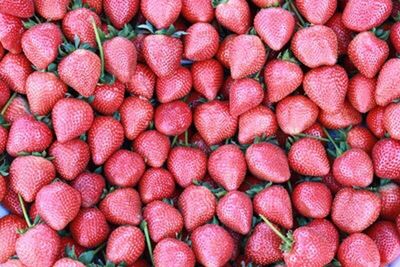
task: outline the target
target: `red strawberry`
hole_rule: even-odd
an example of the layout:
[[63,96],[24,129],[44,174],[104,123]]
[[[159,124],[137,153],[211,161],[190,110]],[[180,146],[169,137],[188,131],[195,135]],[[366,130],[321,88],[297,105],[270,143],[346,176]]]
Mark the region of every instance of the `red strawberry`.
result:
[[381,201],[378,196],[371,192],[366,190],[357,190],[350,188],[342,188],[335,196],[332,206],[331,218],[335,225],[341,230],[347,233],[361,232],[375,222],[379,215],[381,207]]
[[326,136],[324,131],[320,123],[317,122],[315,123],[304,131],[304,133],[309,135],[321,138],[325,138]]
[[400,90],[398,89],[398,85],[400,81],[400,71],[399,73],[400,67],[400,59],[394,58],[387,61],[383,66],[379,74],[375,94],[375,99],[377,104],[381,106],[385,106],[395,99],[400,97]]
[[252,35],[239,35],[232,40],[229,51],[229,65],[231,69],[231,74],[233,79],[240,79],[255,73],[259,72],[262,68],[266,61],[266,52],[263,44],[260,38],[256,36]]
[[380,216],[384,219],[388,220],[395,221],[398,214],[400,214],[400,186],[394,183],[390,183],[379,187],[378,191],[381,199],[382,205]]
[[25,221],[21,218],[15,215],[6,215],[0,219],[0,262],[2,263],[15,254],[15,248],[16,242],[19,237],[17,230],[24,229],[26,225]]
[[22,22],[19,18],[6,14],[0,13],[0,42],[4,48],[10,52],[10,53],[17,54],[22,52],[21,41],[22,35],[24,32],[24,27]]
[[115,225],[139,225],[142,219],[142,213],[141,209],[142,207],[140,197],[138,193],[135,189],[129,188],[119,188],[111,192],[100,202],[99,207],[100,210],[104,215],[107,221]]
[[296,6],[301,15],[305,17],[306,20],[313,24],[325,24],[334,14],[337,7],[337,0],[326,0],[322,1],[314,0],[296,0],[295,3]]
[[95,247],[99,245],[105,241],[108,237],[110,229],[102,212],[96,208],[83,208],[78,214],[75,218],[70,224],[70,229],[72,236],[77,243],[82,246],[90,248]]
[[188,21],[192,23],[201,22],[210,22],[213,20],[214,16],[214,12],[213,7],[211,2],[207,0],[182,0],[182,8],[181,13],[184,18]]
[[90,153],[89,146],[83,141],[79,139],[76,139],[62,143],[57,141],[52,144],[49,151],[49,155],[53,157],[53,163],[55,167],[58,174],[63,178],[70,181],[74,179],[81,173],[85,170],[89,162],[90,158]]
[[195,62],[192,66],[191,70],[193,82],[193,86],[195,90],[204,96],[210,101],[215,99],[219,91],[223,84],[224,77],[224,73],[222,65],[218,61],[213,59],[201,61],[199,62]]
[[280,0],[252,0],[253,4],[261,8],[264,8],[276,6],[282,3],[284,1]]
[[85,265],[79,261],[68,258],[61,258],[52,266],[55,267],[84,267]]
[[143,44],[143,54],[147,64],[158,77],[170,76],[176,72],[180,66],[180,62],[183,52],[183,46],[182,42],[178,39],[173,37],[162,35],[149,35],[144,39]]
[[218,148],[212,152],[208,160],[208,171],[211,177],[214,181],[220,185],[225,189],[229,191],[237,190],[241,184],[244,180],[246,173],[246,161],[245,157],[239,147],[235,145],[230,144],[228,145],[224,145]]
[[165,198],[171,198],[175,190],[175,182],[173,177],[170,172],[162,168],[150,168],[144,173],[139,182],[139,191],[142,202],[146,204],[156,200],[162,200]]
[[238,80],[234,81],[230,89],[229,96],[229,102],[230,114],[235,117],[240,115],[253,108],[258,106],[262,101],[264,96],[264,92],[262,87],[260,83],[255,80],[248,78]]
[[220,42],[219,48],[216,55],[215,56],[216,58],[224,67],[229,68],[230,54],[230,49],[232,42],[237,35],[235,34],[231,34],[227,36]]
[[384,136],[385,132],[384,123],[384,119],[383,121],[384,115],[385,107],[382,107],[378,106],[374,108],[369,112],[368,113],[366,119],[366,123],[368,127],[368,128],[376,137],[381,138]]
[[105,115],[111,115],[118,110],[124,100],[125,86],[120,82],[116,80],[114,84],[107,84],[97,85],[94,94],[94,99],[91,104],[94,109],[99,112]]
[[2,202],[3,207],[7,209],[11,214],[17,215],[22,217],[23,215],[22,209],[19,202],[19,198],[18,195],[11,186],[11,184],[9,181],[6,185],[6,194],[5,194],[3,199]]
[[144,97],[150,99],[153,95],[155,87],[156,79],[156,77],[152,70],[146,65],[142,64],[137,64],[136,69],[132,76],[131,76],[130,80],[127,84],[127,90],[129,93]]
[[295,135],[302,132],[314,124],[318,117],[319,110],[316,104],[305,96],[297,95],[295,96],[289,96],[280,101],[277,106],[276,109],[277,122],[284,133],[291,135]]
[[160,77],[157,79],[156,90],[157,99],[162,103],[165,103],[180,99],[187,95],[191,91],[192,85],[192,77],[191,72],[187,69],[183,67],[179,67],[173,75],[166,77]]
[[191,248],[185,243],[179,240],[171,238],[166,238],[158,242],[153,252],[153,258],[155,266],[164,267],[174,266],[177,267],[194,267],[196,260],[193,252]]
[[208,145],[213,145],[233,136],[235,134],[237,127],[237,118],[230,115],[229,110],[229,103],[217,100],[213,100],[213,101],[200,105],[195,109],[194,114],[194,122],[195,126]]
[[145,60],[143,54],[143,42],[147,34],[142,33],[138,32],[136,36],[132,41],[135,46],[137,52],[138,62],[145,63]]
[[400,51],[400,22],[396,22],[391,28],[390,33],[390,40],[396,51],[398,54]]
[[174,238],[179,233],[180,233],[183,227],[183,220],[182,216],[178,210],[171,206],[161,201],[153,201],[146,206],[143,213],[144,219],[147,222],[150,236],[153,241],[157,243],[166,238]]
[[26,99],[20,96],[18,96],[13,99],[8,107],[5,112],[4,115],[5,120],[9,123],[12,123],[18,119],[22,117],[24,117],[28,114],[30,114],[29,107],[28,103]]
[[143,15],[146,19],[158,29],[167,28],[177,20],[179,16],[182,6],[182,0],[175,1],[161,0],[142,0],[140,8]]
[[45,123],[37,121],[31,116],[25,116],[16,120],[12,125],[9,132],[8,136],[7,147],[7,153],[14,157],[16,157],[19,153],[24,152],[30,153],[33,152],[41,152],[47,149],[50,145],[52,141],[52,133],[48,126]]
[[0,63],[0,78],[14,91],[22,94],[26,94],[25,84],[28,77],[32,72],[31,64],[27,58],[22,54],[15,54],[7,53],[3,58]]
[[288,11],[282,8],[278,7],[274,8],[261,9],[257,14],[254,19],[254,27],[257,32],[261,38],[272,50],[279,51],[288,43],[294,32],[295,24],[295,20],[292,14]]
[[184,35],[184,51],[185,57],[191,60],[196,61],[201,61],[205,60],[210,59],[217,53],[219,44],[219,38],[217,30],[209,23],[204,23],[200,22],[194,24],[188,28],[186,37]]
[[377,140],[373,134],[366,128],[359,126],[357,126],[353,128],[347,133],[347,140],[346,140],[348,144],[351,148],[358,148],[363,150],[369,154],[372,151],[373,147],[377,141]]
[[106,15],[110,20],[114,27],[121,29],[125,24],[129,23],[139,10],[139,5],[140,1],[138,0],[119,1],[117,0],[106,0],[102,2],[104,6],[104,11]]
[[34,4],[33,0],[27,0],[15,1],[9,0],[5,0],[0,3],[0,12],[2,13],[11,15],[22,18],[28,18],[33,16],[34,14]]
[[248,30],[251,25],[251,14],[249,4],[244,0],[231,0],[227,1],[216,1],[216,6],[215,15],[217,20],[219,24],[229,30],[238,34],[245,34]]
[[338,55],[338,42],[337,37],[335,33],[331,28],[321,25],[317,25],[301,29],[295,33],[292,39],[291,44],[291,49],[296,57],[298,59],[305,65],[310,68],[314,68],[326,65],[332,66],[336,63]]
[[264,73],[264,77],[267,89],[266,91],[269,102],[277,102],[283,99],[289,95],[297,89],[301,84],[303,80],[303,73],[299,65],[295,63],[289,61],[283,60],[273,60],[267,64]]
[[0,202],[2,202],[5,197],[5,196],[7,193],[7,186],[6,181],[4,177],[0,175]]
[[192,247],[195,254],[198,262],[205,266],[224,266],[230,259],[234,251],[234,241],[230,234],[226,230],[220,226],[213,224],[207,224],[197,228],[191,235]]
[[58,141],[62,143],[76,138],[88,131],[92,124],[94,119],[93,111],[89,104],[84,101],[79,99],[70,98],[66,98],[58,101],[55,105],[52,111],[52,122],[55,133]]
[[40,224],[31,228],[18,239],[16,243],[16,253],[20,261],[26,266],[39,266],[48,267],[52,266],[56,262],[59,255],[59,251],[61,243],[60,238],[55,230],[44,224]]
[[48,0],[34,0],[35,4],[35,8],[38,13],[47,20],[52,21],[63,19],[63,18],[67,12],[70,1],[68,0],[46,1]]
[[192,113],[190,108],[185,102],[181,101],[174,101],[164,104],[160,104],[155,111],[154,119],[154,123],[155,127],[159,132],[168,136],[174,136],[179,135],[185,132],[189,128],[192,123]]
[[1,265],[3,266],[1,267],[24,267],[24,266],[19,259],[11,259],[13,258],[9,259]]
[[101,65],[100,58],[94,53],[90,51],[82,49],[78,49],[71,54],[62,59],[62,60],[58,66],[58,72],[61,80],[71,87],[80,94],[85,97],[88,97],[94,93],[97,83],[100,77],[101,71]]
[[351,78],[348,85],[347,97],[352,106],[358,111],[362,113],[366,113],[374,107],[376,106],[375,99],[376,79],[366,77],[361,74],[357,74]]
[[155,130],[150,130],[141,133],[134,141],[132,146],[133,150],[143,157],[146,164],[152,167],[156,167],[157,168],[162,166],[167,159],[170,148],[170,141],[167,136],[164,135]]
[[360,32],[369,30],[380,25],[390,16],[392,9],[392,1],[388,0],[378,0],[374,1],[364,0],[348,0],[344,10],[342,19],[345,26],[350,29],[356,31]]
[[362,119],[361,115],[357,110],[352,107],[350,103],[346,101],[341,109],[335,113],[329,113],[323,110],[320,112],[318,120],[324,127],[332,129],[339,129],[348,127],[352,125],[356,125],[361,123]]
[[255,195],[253,202],[254,212],[267,218],[272,222],[278,224],[283,227],[290,230],[293,226],[292,206],[288,192],[282,187],[278,185],[274,185],[269,187],[268,187],[263,190]]
[[303,216],[310,218],[324,218],[329,215],[332,202],[332,197],[331,193],[329,189],[325,184],[317,182],[306,182],[301,183],[295,187],[292,194],[292,198],[293,204],[297,211]]
[[[83,5],[88,7],[93,10],[98,14],[100,15],[102,13],[103,9],[103,1],[101,0],[82,0]],[[110,17],[109,15],[108,17]]]
[[384,126],[391,138],[399,140],[400,138],[400,125],[398,122],[398,117],[400,114],[400,104],[392,103],[387,106],[384,113],[384,119],[383,117]]
[[72,181],[71,186],[80,192],[82,200],[81,203],[82,207],[87,208],[91,207],[97,204],[102,196],[103,190],[105,187],[105,183],[104,178],[100,175],[95,173],[83,172],[77,177]]
[[389,138],[387,139],[383,139],[378,141],[375,145],[372,151],[372,156],[373,166],[375,171],[375,175],[381,178],[390,179],[400,179],[400,141]]
[[216,207],[217,205],[215,196],[211,192],[210,190],[202,186],[189,185],[191,186],[185,188],[179,197],[178,204],[179,209],[183,217],[184,221],[185,228],[190,232],[204,224],[213,217],[216,211]]
[[335,226],[328,220],[326,219],[314,219],[309,223],[305,226],[312,228],[316,230],[325,238],[328,243],[330,247],[330,251],[327,254],[332,260],[336,254],[337,250],[339,246],[339,233]]
[[375,242],[371,238],[364,234],[360,233],[354,233],[348,237],[343,240],[339,247],[338,254],[338,259],[341,265],[345,267],[356,266],[380,266],[380,256],[378,248]]
[[335,13],[331,18],[325,25],[331,28],[336,34],[338,41],[338,54],[341,55],[347,54],[347,50],[348,46],[352,39],[352,31],[346,28],[342,21],[342,14],[340,13]]
[[0,81],[0,107],[1,109],[5,106],[9,99],[11,95],[10,90],[6,83],[2,81]]

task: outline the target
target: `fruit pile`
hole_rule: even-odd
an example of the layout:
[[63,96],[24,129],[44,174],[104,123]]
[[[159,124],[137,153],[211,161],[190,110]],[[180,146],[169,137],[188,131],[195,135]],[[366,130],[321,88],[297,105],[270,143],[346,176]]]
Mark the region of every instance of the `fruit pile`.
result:
[[0,219],[0,267],[144,267],[229,267],[281,266],[296,267],[343,266],[379,267],[394,262],[400,254],[400,58],[400,0],[53,0],[0,0],[0,204],[11,213]]

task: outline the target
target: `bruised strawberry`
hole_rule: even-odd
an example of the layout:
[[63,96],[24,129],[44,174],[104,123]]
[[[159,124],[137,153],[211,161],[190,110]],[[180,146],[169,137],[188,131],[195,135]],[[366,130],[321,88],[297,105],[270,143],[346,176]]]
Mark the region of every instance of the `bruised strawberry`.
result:
[[342,21],[342,14],[340,13],[335,13],[325,25],[331,28],[336,34],[338,41],[338,54],[341,55],[347,54],[347,48],[353,37],[352,35],[352,31],[346,28]]
[[387,139],[383,139],[378,141],[375,145],[372,151],[372,156],[373,166],[375,171],[375,175],[381,178],[392,179],[400,179],[400,141],[389,138]]
[[400,90],[398,89],[398,85],[400,81],[400,59],[394,58],[387,61],[383,66],[379,74],[375,94],[375,99],[377,104],[381,106],[385,106],[400,96]]
[[248,30],[251,25],[251,17],[250,8],[246,0],[230,0],[228,1],[216,1],[216,6],[215,15],[218,23],[230,31],[234,32],[238,34],[245,34]]
[[54,267],[83,267],[86,266],[82,263],[76,260],[74,260],[70,258],[61,258],[63,259],[59,259],[53,266]]
[[387,131],[391,138],[399,140],[400,138],[400,126],[398,122],[398,117],[400,113],[400,104],[392,103],[387,106],[385,110],[383,120],[385,129]]
[[16,244],[17,239],[20,237],[17,231],[26,227],[25,221],[21,218],[15,215],[6,215],[0,219],[0,262],[2,263],[15,254]]
[[142,64],[137,64],[135,72],[132,75],[128,83],[127,84],[127,90],[129,93],[144,97],[150,99],[153,95],[155,87],[156,79],[156,77],[152,70],[146,65]]
[[0,13],[0,42],[3,48],[7,50],[13,54],[18,54],[22,52],[21,41],[22,35],[25,30],[21,19],[18,18],[11,15]]
[[191,72],[187,69],[183,67],[179,67],[173,75],[166,77],[158,77],[156,85],[156,94],[157,98],[161,103],[165,103],[180,99],[187,95],[191,91],[192,85],[192,77]]
[[181,11],[182,5],[182,0],[175,1],[161,0],[142,0],[140,8],[143,15],[146,19],[158,29],[168,28],[172,24],[177,20]]
[[362,113],[366,113],[374,107],[376,106],[375,99],[376,79],[366,77],[361,74],[357,74],[349,80],[347,95],[347,97],[352,106],[358,111]]
[[144,160],[147,165],[158,168],[162,166],[167,159],[170,148],[170,141],[167,136],[164,135],[155,130],[150,130],[141,133],[134,141],[132,146],[133,150],[143,157]]
[[322,183],[316,182],[306,182],[301,183],[295,187],[292,194],[292,198],[293,204],[297,211],[303,216],[310,218],[324,218],[329,215],[332,202],[332,196],[330,191],[328,187]]
[[164,267],[174,266],[177,267],[194,267],[196,260],[193,252],[191,248],[185,243],[179,240],[171,238],[166,238],[158,242],[153,252],[153,258],[155,266]]
[[165,198],[171,198],[175,190],[175,182],[173,177],[170,172],[162,168],[150,168],[144,173],[139,182],[139,191],[142,202],[146,204],[156,200],[162,200]]
[[59,0],[55,1],[39,0],[34,0],[36,12],[47,20],[50,21],[54,21],[59,20],[63,18],[67,12],[69,4],[70,4],[70,0]]
[[348,127],[352,125],[357,125],[361,123],[362,119],[361,115],[357,110],[352,107],[350,103],[346,101],[341,109],[335,113],[330,113],[323,110],[320,112],[318,120],[324,127],[332,129],[339,129]]
[[204,96],[210,101],[215,99],[219,91],[223,84],[224,73],[222,65],[218,61],[213,59],[201,61],[193,64],[191,69],[193,82],[193,86],[195,90]]
[[337,7],[337,0],[326,0],[322,1],[314,0],[296,0],[295,3],[301,15],[302,15],[311,23],[316,25],[319,24],[325,24],[333,15]]
[[164,104],[160,104],[155,111],[154,118],[154,123],[155,127],[159,132],[168,136],[174,136],[179,135],[185,132],[190,126],[192,122],[192,113],[189,106],[185,102],[181,101],[174,101]]
[[94,94],[94,99],[91,105],[95,110],[105,115],[111,115],[118,110],[124,100],[125,86],[120,82],[116,80],[114,84],[107,84],[97,85]]
[[88,208],[96,205],[99,201],[105,188],[105,182],[103,177],[99,174],[95,173],[83,172],[78,176],[71,182],[71,186],[81,193],[81,206],[84,208]]
[[214,12],[213,7],[211,1],[205,0],[182,0],[182,8],[181,13],[184,18],[188,21],[192,23],[201,22],[210,22],[213,20],[214,16]]
[[110,20],[113,26],[119,29],[123,28],[125,24],[129,23],[139,10],[139,5],[140,1],[138,0],[119,1],[117,0],[107,0],[103,1],[104,11],[106,15]]
[[369,154],[372,151],[373,147],[377,141],[377,140],[373,134],[366,128],[360,126],[356,126],[351,129],[347,134],[347,140],[346,140],[348,144],[351,148],[358,148],[363,150]]
[[253,108],[258,106],[262,101],[264,96],[264,92],[262,87],[260,83],[255,80],[248,78],[243,78],[245,79],[235,80],[230,88],[229,97],[229,102],[230,114],[235,117],[240,115]]
[[395,221],[398,214],[400,214],[400,186],[394,183],[390,183],[379,187],[378,191],[381,199],[382,205],[382,207],[380,215],[383,219],[388,220]]
[[3,58],[0,63],[0,78],[14,91],[22,94],[26,94],[26,89],[25,84],[28,77],[32,72],[31,64],[27,58],[22,54],[17,54],[7,53]]
[[348,237],[343,240],[339,247],[338,252],[338,259],[341,265],[345,267],[350,266],[357,266],[355,265],[364,266],[380,266],[380,256],[378,248],[375,242],[371,238],[366,235],[362,233],[354,233]]
[[210,59],[217,53],[219,44],[219,38],[217,30],[209,23],[204,23],[200,22],[194,24],[188,28],[187,33],[183,40],[184,42],[184,54],[186,58],[195,61],[201,61],[205,60]]

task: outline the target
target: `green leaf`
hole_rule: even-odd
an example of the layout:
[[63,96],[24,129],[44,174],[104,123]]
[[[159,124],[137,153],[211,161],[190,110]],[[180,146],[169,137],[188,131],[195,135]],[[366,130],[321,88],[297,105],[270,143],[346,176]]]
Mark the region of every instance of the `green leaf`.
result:
[[75,247],[73,244],[72,246],[68,245],[65,248],[65,255],[69,258],[76,260],[77,260],[77,257],[75,251]]
[[94,250],[90,250],[90,251],[83,252],[79,257],[79,261],[85,264],[88,264],[92,262],[95,256],[96,255]]

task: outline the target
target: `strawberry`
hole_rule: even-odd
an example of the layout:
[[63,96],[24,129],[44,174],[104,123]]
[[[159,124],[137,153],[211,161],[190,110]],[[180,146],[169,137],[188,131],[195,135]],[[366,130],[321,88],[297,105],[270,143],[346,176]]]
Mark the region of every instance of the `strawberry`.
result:
[[88,97],[94,93],[97,83],[100,77],[101,71],[101,65],[100,58],[94,53],[90,51],[82,49],[77,49],[76,51],[62,59],[62,60],[58,66],[58,72],[61,80],[71,87],[80,94],[85,97]]
[[52,266],[55,267],[83,267],[86,266],[82,263],[78,261],[68,258],[61,258]]
[[341,55],[347,54],[347,50],[348,46],[352,39],[352,31],[346,28],[342,21],[342,14],[340,13],[335,13],[329,20],[325,25],[331,28],[336,34],[338,41],[338,54]]
[[27,0],[15,1],[9,0],[5,0],[0,3],[0,12],[6,14],[22,18],[28,18],[33,16],[34,14],[34,4],[33,0]]
[[350,266],[380,266],[380,256],[378,248],[375,242],[371,238],[366,235],[362,233],[354,233],[349,236],[343,240],[339,247],[338,254],[338,259],[341,265],[345,267]]
[[155,266],[164,267],[174,266],[177,267],[194,267],[196,262],[195,256],[191,248],[185,243],[179,240],[171,238],[166,238],[157,243],[153,252],[153,258]]
[[375,97],[376,79],[366,77],[361,74],[357,74],[351,78],[348,85],[347,97],[351,105],[358,111],[362,113],[366,113],[367,112],[376,106]]
[[58,101],[54,106],[52,113],[52,122],[55,133],[58,141],[62,143],[72,140],[78,137],[88,131],[92,124],[94,119],[93,111],[90,105],[84,101],[79,99],[70,98],[66,98]]
[[199,105],[194,112],[194,124],[196,128],[205,141],[209,145],[213,145],[233,136],[235,134],[237,127],[237,118],[230,115],[229,110],[229,103],[217,100],[213,100],[213,101]]
[[62,143],[57,141],[52,144],[49,151],[49,155],[54,158],[52,161],[58,174],[63,178],[70,181],[74,179],[81,173],[85,170],[89,162],[90,158],[90,152],[89,147],[86,143],[79,139],[75,139]]
[[28,77],[32,72],[31,64],[27,58],[22,54],[15,54],[7,53],[0,62],[0,78],[14,91],[22,94],[26,94],[25,84]]
[[244,193],[239,191],[231,191],[221,198],[218,203],[216,211],[219,220],[226,226],[237,233],[245,235],[249,233],[251,229],[253,212],[252,203],[250,197]]
[[133,43],[129,40],[123,37],[118,36],[104,42],[103,47],[104,53],[105,69],[123,83],[128,83],[135,72],[137,60],[137,54],[136,49]]
[[400,179],[400,141],[389,138],[387,139],[383,139],[378,141],[375,145],[372,151],[371,157],[373,162],[373,166],[375,171],[375,175],[381,178],[390,179]]
[[181,13],[184,18],[188,21],[192,23],[201,22],[210,22],[213,20],[214,16],[214,12],[213,7],[211,1],[205,0],[182,0],[182,8]]
[[132,146],[133,150],[139,154],[144,160],[146,164],[152,167],[158,168],[162,166],[167,159],[170,148],[170,141],[167,136],[164,135],[155,130],[148,130],[150,131],[145,131],[140,134],[134,141]]
[[378,0],[374,1],[362,0],[348,0],[344,10],[342,19],[345,26],[350,29],[354,31],[360,32],[369,30],[380,25],[390,16],[392,9],[392,1],[388,0]]
[[146,220],[149,229],[149,233],[152,240],[157,243],[166,238],[173,238],[179,233],[180,233],[183,227],[183,220],[182,216],[178,210],[164,202],[156,200],[148,204],[145,208],[143,214],[144,220]]
[[254,212],[267,218],[272,222],[281,226],[287,229],[293,228],[293,223],[292,206],[288,192],[281,186],[277,185],[272,186],[268,187],[263,190],[255,195],[253,202]]
[[107,221],[115,225],[139,225],[142,219],[141,202],[140,197],[138,193],[135,189],[129,188],[119,188],[110,193],[100,202],[99,207],[100,210],[104,215]]
[[286,97],[296,90],[302,83],[303,79],[303,73],[300,66],[295,63],[289,61],[276,59],[271,61],[266,65],[264,73],[264,78],[267,89],[266,91],[269,102],[278,102]]
[[372,78],[378,73],[382,66],[385,62],[389,55],[389,48],[388,44],[384,41],[375,36],[372,32],[362,32],[355,37],[350,43],[348,47],[348,55],[350,59],[355,66],[364,76],[368,78]]
[[378,106],[369,111],[366,118],[366,123],[368,127],[368,128],[376,137],[381,138],[383,137],[385,133],[384,122],[384,115],[385,107]]
[[381,106],[385,106],[395,99],[400,97],[400,91],[397,86],[400,81],[399,76],[397,75],[400,68],[400,59],[394,58],[387,61],[383,66],[379,74],[375,94],[375,99],[377,104]]
[[213,59],[201,61],[199,62],[195,62],[192,66],[191,70],[193,82],[193,86],[195,90],[204,96],[210,101],[215,99],[219,91],[223,84],[224,77],[224,73],[222,65],[218,61]]
[[[197,228],[192,234],[191,237],[192,247],[195,255],[198,262],[205,266],[224,266],[230,259],[234,250],[234,241],[230,234],[226,230],[220,226],[213,224],[207,224]],[[219,247],[223,249],[215,249]]]
[[61,230],[65,228],[77,215],[80,209],[81,203],[81,197],[80,192],[68,185],[62,182],[55,182],[53,183],[42,187],[42,189],[37,193],[36,202],[35,202],[38,212],[40,216],[49,226],[55,230]]
[[330,251],[328,253],[329,256],[332,260],[336,253],[339,246],[339,233],[335,226],[329,220],[325,219],[314,219],[309,223],[305,226],[312,228],[316,230],[325,238],[328,243],[330,247]]
[[272,50],[279,51],[288,43],[294,32],[295,24],[295,20],[292,14],[288,11],[282,8],[278,7],[274,8],[261,9],[257,14],[254,19],[254,28],[261,38]]
[[22,117],[24,117],[28,114],[30,115],[29,105],[26,99],[20,96],[16,96],[11,102],[10,104],[4,113],[4,118],[8,123],[12,123],[18,119]]
[[301,183],[295,187],[292,194],[292,198],[293,204],[297,211],[303,216],[310,218],[324,218],[329,215],[332,202],[332,197],[331,193],[329,189],[325,184],[318,182],[306,182]]
[[326,136],[326,135],[320,123],[317,122],[315,123],[304,131],[304,133],[309,135],[321,138],[325,138]]
[[24,266],[19,259],[11,259],[13,258],[9,259],[0,266],[4,267],[24,267]]
[[373,134],[366,128],[360,126],[356,126],[351,129],[347,134],[347,140],[346,140],[348,144],[351,148],[358,148],[363,150],[369,154],[372,151],[373,147],[377,141],[377,140]]
[[81,206],[85,208],[91,207],[97,204],[99,201],[105,188],[105,183],[104,178],[100,175],[95,173],[83,172],[78,176],[71,182],[71,186],[81,193]]
[[97,85],[93,95],[94,99],[91,105],[93,109],[105,115],[111,115],[118,110],[124,100],[125,87],[120,81],[115,81],[115,84],[107,84]]
[[158,77],[156,85],[156,92],[157,98],[161,103],[165,103],[180,99],[187,95],[191,91],[192,85],[192,77],[191,72],[187,69],[183,67],[179,67],[173,75],[166,77]]
[[145,18],[158,29],[168,28],[172,24],[177,20],[181,11],[182,5],[182,1],[180,0],[175,1],[161,0],[142,0],[140,7],[142,13]]
[[106,219],[102,212],[96,208],[82,208],[79,212],[75,218],[70,224],[70,231],[73,238],[79,245],[90,248],[95,247],[107,240],[110,230],[109,226],[106,221]]
[[2,109],[6,104],[10,98],[11,95],[10,90],[10,89],[5,82],[1,81],[0,82],[0,108]]
[[15,215],[6,215],[0,219],[0,257],[0,263],[2,263],[15,254],[15,248],[16,242],[19,237],[17,230],[24,229],[26,225],[25,221],[21,218]]
[[322,1],[314,0],[296,0],[295,3],[296,6],[301,15],[311,23],[316,25],[319,24],[321,25],[326,23],[334,14],[337,7],[337,1],[333,0],[326,0]]
[[302,175],[311,176],[323,176],[329,174],[330,166],[328,157],[324,147],[320,141],[314,139],[308,138],[304,138],[297,141],[292,145],[288,154],[288,160],[290,168],[298,173]]
[[276,108],[276,113],[277,121],[279,125],[283,132],[290,135],[294,135],[298,134],[302,132],[311,126],[315,123],[318,117],[319,110],[316,104],[305,96],[297,95],[295,96],[289,96],[285,98],[279,102]]
[[8,210],[11,214],[17,215],[22,217],[23,216],[23,212],[19,202],[19,198],[18,195],[11,186],[11,184],[9,181],[6,185],[6,192],[2,201],[2,204],[4,208]]
[[139,32],[133,40],[132,38],[132,41],[135,46],[137,52],[137,56],[138,62],[145,63],[145,60],[143,54],[143,42],[147,34]]
[[187,33],[183,38],[184,44],[184,54],[186,58],[195,61],[201,61],[210,59],[217,53],[219,44],[219,38],[217,30],[209,23],[204,23],[200,22],[194,24],[188,28]]
[[154,124],[156,129],[161,133],[168,136],[174,136],[179,135],[185,132],[189,128],[192,123],[192,113],[190,108],[185,102],[181,101],[174,101],[164,104],[160,104],[155,111],[154,118]]
[[146,65],[142,64],[137,64],[136,69],[132,76],[127,84],[127,90],[129,93],[144,97],[150,99],[153,95],[155,87],[156,81],[156,77],[152,70]]
[[390,183],[379,187],[378,191],[381,199],[382,205],[380,216],[384,219],[387,220],[395,221],[398,214],[400,214],[400,201],[399,203],[400,195],[400,186],[394,183]]
[[0,13],[0,42],[3,47],[11,53],[17,54],[22,52],[21,41],[22,35],[25,30],[22,22],[19,18],[6,14]]
[[118,29],[122,29],[125,24],[129,23],[139,10],[139,5],[140,1],[138,0],[121,1],[115,0],[105,0],[103,2],[105,15],[108,17],[113,26]]
[[107,180],[110,184],[115,185],[122,187],[132,187],[136,185],[139,181],[143,174],[145,170],[145,164],[141,156],[134,152],[128,150],[122,149],[114,153],[106,162],[104,166],[104,173],[107,178]]
[[4,199],[6,194],[7,194],[7,186],[6,181],[4,177],[0,175],[0,201],[1,203],[3,199]]
[[83,5],[88,7],[93,10],[99,15],[102,13],[103,9],[103,1],[101,0],[82,0]]
[[256,36],[252,35],[244,35],[246,34],[235,37],[232,41],[229,51],[229,65],[231,69],[231,74],[233,79],[240,79],[255,73],[259,72],[262,68],[266,61],[266,52],[263,44],[260,38]]
[[339,129],[348,127],[352,125],[356,125],[361,123],[362,119],[361,115],[357,110],[352,107],[350,103],[346,101],[341,109],[335,113],[330,113],[326,111],[322,110],[321,111],[318,119],[319,121],[324,127],[332,129]]
[[251,15],[250,8],[246,0],[230,0],[228,1],[216,1],[215,8],[216,6],[215,15],[217,20],[220,25],[233,32],[239,34],[245,34],[248,30],[251,25]]
[[230,88],[229,97],[229,102],[230,114],[235,117],[240,115],[253,108],[258,106],[262,101],[264,96],[264,92],[262,87],[260,83],[255,80],[248,78],[243,78],[245,79],[235,80]]
[[61,244],[61,240],[56,231],[52,229],[48,226],[44,224],[39,224],[30,229],[19,238],[16,243],[16,253],[19,259],[24,265],[29,266],[39,266],[48,267],[52,266],[56,262],[59,255],[59,249]]
[[57,58],[58,52],[58,48],[62,42],[62,33],[59,27],[52,23],[43,23],[34,26],[26,31],[23,35],[21,40],[23,52],[31,63],[41,70],[45,69]]
[[179,209],[183,217],[184,221],[185,228],[190,232],[203,225],[215,215],[217,205],[215,196],[211,192],[207,187],[191,185],[186,187],[179,197],[178,204]]
[[156,200],[162,200],[165,198],[171,198],[175,190],[175,182],[173,177],[170,172],[162,168],[150,168],[144,173],[139,182],[139,191],[142,202],[146,204]]
[[330,28],[326,26],[320,25],[317,25],[301,29],[295,33],[292,39],[291,44],[291,49],[296,58],[300,60],[303,64],[310,68],[314,68],[326,65],[332,66],[336,64],[337,59],[338,55],[338,40],[336,35],[334,31]]
[[221,146],[212,152],[208,160],[208,172],[213,180],[220,185],[225,189],[229,191],[237,190],[241,184],[244,180],[246,173],[246,161],[245,157],[239,147],[235,145],[230,144]]
[[238,35],[234,34],[231,34],[227,36],[220,42],[219,48],[216,55],[215,56],[216,58],[224,67],[229,68],[230,54],[230,49],[233,39]]
[[65,15],[67,12],[70,1],[71,0],[58,0],[54,1],[40,0],[34,0],[35,4],[35,8],[39,15],[40,15],[49,21],[54,21],[63,19]]
[[392,103],[386,107],[384,114],[383,120],[384,122],[384,126],[391,138],[399,140],[400,138],[400,126],[397,119],[400,113],[400,104]]
[[183,45],[180,39],[168,36],[162,35],[148,35],[143,42],[143,55],[148,65],[152,70],[158,77],[170,76],[176,72],[180,66],[180,62],[183,52]]
[[31,116],[25,116],[18,119],[13,123],[11,127],[8,135],[8,139],[6,149],[7,149],[7,153],[14,157],[16,157],[19,153],[24,152],[28,153],[35,152],[41,152],[47,149],[50,145],[52,141],[52,133],[48,126],[45,123],[37,121]]
[[363,231],[375,222],[379,215],[381,207],[381,201],[378,196],[371,192],[366,190],[357,190],[350,188],[342,188],[335,196],[332,206],[331,218],[334,224],[341,230],[347,233],[354,233]]
[[398,54],[400,51],[400,22],[396,22],[391,28],[390,33],[390,40],[396,51]]
[[121,147],[124,139],[124,133],[122,125],[118,121],[111,117],[96,117],[94,120],[92,125],[88,132],[88,143],[90,148],[93,164],[100,165],[107,161],[108,158]]

